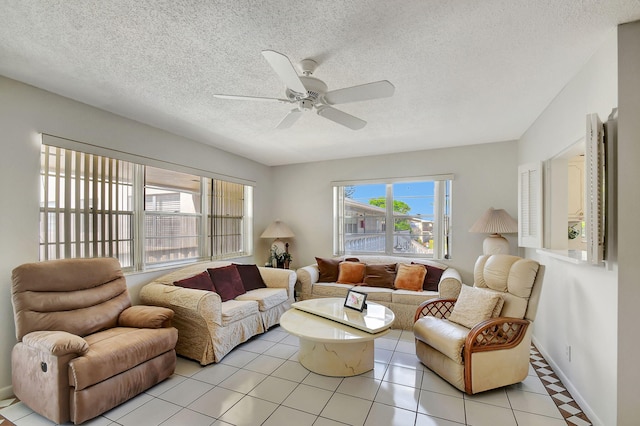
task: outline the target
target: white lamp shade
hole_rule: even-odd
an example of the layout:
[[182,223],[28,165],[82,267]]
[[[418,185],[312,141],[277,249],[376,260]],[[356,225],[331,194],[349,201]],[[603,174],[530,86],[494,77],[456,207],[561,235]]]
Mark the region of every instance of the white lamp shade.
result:
[[292,238],[296,236],[291,229],[285,224],[279,220],[276,220],[267,227],[265,231],[261,234],[261,238],[279,239],[280,238]]
[[497,209],[489,208],[474,224],[469,230],[469,232],[480,233],[498,234],[505,233],[518,233],[518,226],[517,221],[510,216],[504,209]]

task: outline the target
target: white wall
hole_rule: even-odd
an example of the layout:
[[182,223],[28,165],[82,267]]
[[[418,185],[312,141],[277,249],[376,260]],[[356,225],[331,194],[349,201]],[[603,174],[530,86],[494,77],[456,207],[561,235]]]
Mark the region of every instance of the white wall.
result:
[[640,304],[640,262],[638,261],[640,236],[638,225],[638,214],[640,207],[640,119],[640,21],[620,26],[618,42],[619,54],[619,118],[618,159],[618,256],[619,267],[618,288],[618,332],[617,361],[618,367],[617,400],[617,425],[637,425],[640,418],[640,406],[637,395],[640,376],[637,360],[640,353],[640,344],[638,328],[638,311]]
[[[0,76],[0,145],[2,152],[0,159],[0,199],[2,203],[0,226],[0,290],[4,296],[0,298],[0,399],[11,393],[10,351],[15,341],[15,334],[10,294],[11,271],[17,265],[38,260],[39,228],[39,185],[40,149],[37,133],[42,132],[157,159],[251,180],[257,183],[254,203],[256,232],[266,227],[271,219],[270,185],[271,169],[263,165],[165,132]],[[130,290],[135,301],[140,286],[156,274],[135,274],[127,277]],[[256,250],[260,250],[263,243],[256,238]]]
[[[274,191],[274,206],[276,215],[291,227],[296,236],[291,242],[294,267],[299,267],[314,263],[314,256],[330,256],[332,252],[333,212],[332,181],[390,177],[402,177],[453,173],[455,176],[452,191],[452,259],[444,262],[459,269],[466,283],[473,283],[472,272],[475,261],[482,252],[482,242],[486,235],[469,233],[468,229],[490,207],[506,209],[513,217],[517,217],[517,173],[516,158],[517,144],[513,141],[456,148],[433,150],[284,166],[275,168],[273,177]],[[515,255],[517,242],[514,236],[508,236]]]
[[[548,265],[534,331],[534,341],[590,418],[595,424],[616,425],[616,389],[617,377],[616,370],[618,273],[616,264],[611,271],[601,267],[572,264],[543,255],[537,254],[535,250],[527,249],[525,255]],[[587,114],[595,112],[605,121],[612,109],[618,105],[617,50],[616,32],[612,31],[603,45],[576,76],[572,79],[522,137],[519,143],[518,160],[520,164],[545,160],[561,152],[585,134]],[[566,345],[571,345],[571,362],[565,357]]]

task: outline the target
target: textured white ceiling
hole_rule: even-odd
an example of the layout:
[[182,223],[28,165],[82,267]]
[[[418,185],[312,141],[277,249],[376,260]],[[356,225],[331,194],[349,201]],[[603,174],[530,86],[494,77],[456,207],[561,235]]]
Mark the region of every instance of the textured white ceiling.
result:
[[[587,61],[617,24],[640,19],[639,0],[446,0],[227,0],[223,1],[201,0],[0,0],[0,74],[267,164],[276,165],[518,139],[562,88]],[[293,63],[311,57],[320,64],[314,75],[326,82],[330,90],[385,79],[397,87],[392,98],[336,106],[369,122],[363,130],[353,131],[308,112],[289,130],[274,129],[292,106],[282,104],[216,99],[211,95],[220,93],[283,98],[284,87],[260,52],[268,48],[287,55]]]

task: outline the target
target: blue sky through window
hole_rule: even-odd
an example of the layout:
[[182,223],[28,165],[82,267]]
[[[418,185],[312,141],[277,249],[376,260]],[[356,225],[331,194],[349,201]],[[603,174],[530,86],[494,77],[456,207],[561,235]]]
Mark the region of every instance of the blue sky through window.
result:
[[[425,182],[404,182],[393,184],[394,199],[407,203],[411,208],[409,214],[415,215],[432,216],[434,207],[434,181],[427,181]],[[381,197],[385,196],[385,184],[370,184],[368,185],[358,185],[354,186],[355,192],[351,198],[363,204],[369,204],[369,199]]]

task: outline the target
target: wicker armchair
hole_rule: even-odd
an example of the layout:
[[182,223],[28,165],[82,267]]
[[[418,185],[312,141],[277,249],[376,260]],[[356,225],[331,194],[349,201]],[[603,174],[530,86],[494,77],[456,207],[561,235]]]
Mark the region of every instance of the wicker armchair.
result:
[[484,289],[491,293],[499,294],[504,303],[498,314],[469,327],[448,320],[456,305],[456,299],[437,299],[428,301],[420,305],[415,314],[414,331],[417,356],[423,364],[460,390],[472,394],[520,382],[528,375],[532,326],[537,308],[545,267],[532,260],[506,255],[486,255],[478,258],[474,270],[474,287]]

